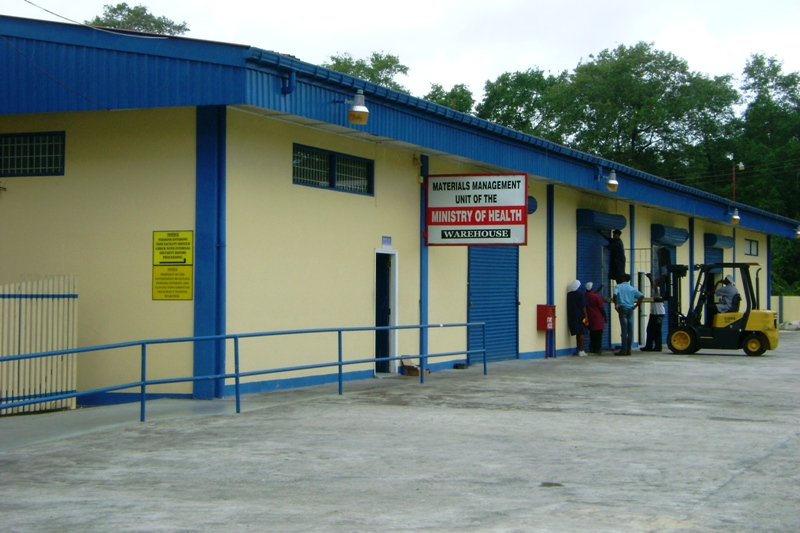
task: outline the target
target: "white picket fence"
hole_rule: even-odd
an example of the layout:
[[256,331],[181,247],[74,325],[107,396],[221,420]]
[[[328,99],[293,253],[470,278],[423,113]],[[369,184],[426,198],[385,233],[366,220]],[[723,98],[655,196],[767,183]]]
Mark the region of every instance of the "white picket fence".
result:
[[[77,347],[77,316],[78,302],[77,283],[74,276],[54,276],[49,278],[0,286],[0,357],[54,351]],[[11,409],[3,409],[3,404],[31,399],[39,399],[76,390],[76,358],[75,353],[16,361],[0,362],[0,415],[25,412],[65,409],[74,409],[75,398],[48,401]]]

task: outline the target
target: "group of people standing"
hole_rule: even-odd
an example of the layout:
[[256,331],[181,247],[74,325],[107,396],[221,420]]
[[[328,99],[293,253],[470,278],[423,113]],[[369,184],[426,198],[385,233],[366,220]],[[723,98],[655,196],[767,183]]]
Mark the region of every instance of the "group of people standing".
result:
[[[631,275],[625,272],[626,258],[620,230],[614,229],[610,236],[598,231],[608,243],[604,246],[608,251],[609,259],[608,280],[614,282],[612,302],[619,319],[621,335],[621,346],[613,355],[630,356],[634,334],[634,311],[641,306],[644,298],[643,293],[631,285]],[[567,321],[570,334],[576,337],[578,357],[589,355],[584,351],[585,335],[590,334],[589,353],[600,354],[602,350],[602,336],[607,320],[604,301],[600,294],[603,284],[594,291],[592,282],[585,283],[585,290],[580,290],[581,282],[577,280],[570,283],[567,299]],[[646,342],[640,349],[645,352],[662,352],[663,323],[665,316],[664,298],[667,291],[670,260],[669,250],[663,247],[658,250],[658,279],[654,280],[650,272],[646,275],[650,283],[650,312],[646,330]],[[719,282],[714,294],[720,301],[710,303],[708,309],[708,323],[712,323],[714,314],[738,311],[738,290],[730,274]]]
[[577,355],[583,357],[589,355],[584,351],[585,335],[589,333],[589,353],[600,354],[602,350],[602,334],[605,328],[607,318],[603,299],[599,293],[602,289],[602,285],[593,291],[593,282],[588,282],[585,286],[586,291],[580,291],[581,283],[578,279],[570,283],[567,298],[567,317],[568,327],[571,335],[576,336],[578,349]]
[[[602,354],[602,336],[608,319],[605,309],[605,302],[599,293],[602,289],[602,285],[593,291],[593,282],[585,283],[585,291],[580,291],[581,283],[578,279],[570,283],[567,299],[567,324],[571,335],[576,336],[577,346],[577,356],[588,356],[588,352],[584,351],[585,335],[589,333],[589,353]],[[613,303],[619,317],[621,332],[621,347],[615,354],[621,356],[631,355],[631,347],[634,335],[633,313],[641,304],[644,297],[642,293],[630,284],[630,276],[624,273],[614,288]],[[659,325],[657,345],[658,352],[661,348],[661,334]],[[648,338],[651,336],[651,328],[648,323]],[[656,351],[656,345],[652,348],[644,351]],[[656,333],[653,325],[652,334]]]
[[[587,331],[590,336],[589,353],[598,354],[602,353],[602,335],[608,318],[605,311],[605,302],[599,293],[602,285],[595,291],[592,282],[585,283],[585,291],[580,291],[581,281],[575,280],[570,285],[567,297],[567,320],[570,334],[576,337],[578,357],[588,355],[583,348]],[[633,313],[642,303],[644,296],[641,292],[630,284],[631,276],[625,272],[626,259],[620,230],[614,230],[609,237],[600,232],[606,240],[609,253],[609,279],[615,282],[612,301],[619,318],[621,333],[621,345],[615,356],[630,356],[634,333]],[[661,324],[663,320],[663,303],[662,301],[660,320],[652,318],[653,324],[648,323],[648,342],[643,351],[661,351]],[[656,327],[659,327],[656,341]],[[659,309],[651,309],[651,314]]]

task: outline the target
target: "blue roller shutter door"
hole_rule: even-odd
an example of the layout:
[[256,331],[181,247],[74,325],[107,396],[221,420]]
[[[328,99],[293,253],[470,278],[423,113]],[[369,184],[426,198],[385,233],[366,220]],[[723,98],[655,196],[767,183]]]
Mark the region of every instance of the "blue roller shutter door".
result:
[[[722,248],[710,247],[706,247],[704,261],[706,264],[719,263],[723,263],[724,252]],[[712,273],[717,274],[722,273],[722,269],[715,269],[710,272]]]
[[[487,360],[494,361],[518,358],[518,303],[519,251],[517,246],[477,246],[469,248],[468,297],[468,322],[485,322]],[[483,343],[480,328],[470,328],[468,339],[468,350],[481,349]],[[470,354],[469,364],[483,363],[480,354]]]
[[[604,246],[608,242],[598,233],[597,229],[579,228],[577,234],[577,279],[583,284],[590,281],[594,283],[593,290],[599,289],[600,284],[604,285],[601,295],[605,298],[610,298],[610,288],[607,278],[607,269],[604,265],[606,260],[604,252]],[[608,325],[604,330],[601,346],[605,349],[610,347],[610,329]],[[566,328],[566,310],[557,310],[557,314],[564,317],[557,323],[557,327]],[[606,314],[608,319],[612,318],[609,304],[606,304]],[[588,349],[588,337],[587,335],[584,349]],[[564,295],[567,291],[567,287],[563,287]]]

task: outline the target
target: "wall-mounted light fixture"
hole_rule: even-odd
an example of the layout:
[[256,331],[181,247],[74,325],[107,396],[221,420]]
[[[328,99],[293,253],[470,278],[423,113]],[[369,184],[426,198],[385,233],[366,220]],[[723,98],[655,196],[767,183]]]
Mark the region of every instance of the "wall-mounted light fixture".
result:
[[619,186],[619,182],[617,181],[616,174],[615,170],[611,170],[607,176],[603,174],[603,169],[600,165],[598,168],[597,181],[605,181],[605,186],[608,191],[612,192],[616,192]]
[[616,192],[618,188],[619,184],[616,178],[616,172],[612,169],[608,175],[605,187],[611,192]]
[[796,230],[796,237],[800,239],[800,226],[798,226],[798,228]]
[[366,125],[369,117],[369,111],[365,104],[365,97],[363,91],[359,89],[353,100],[346,103],[352,103],[352,105],[348,112],[348,121],[350,124],[361,125]]
[[350,104],[351,106],[348,111],[348,123],[356,125],[366,125],[369,117],[369,111],[365,104],[365,98],[363,90],[359,89],[355,95],[353,100],[334,100],[333,103],[342,104]]
[[730,223],[734,225],[738,225],[741,219],[737,208],[728,207],[728,214],[730,218]]

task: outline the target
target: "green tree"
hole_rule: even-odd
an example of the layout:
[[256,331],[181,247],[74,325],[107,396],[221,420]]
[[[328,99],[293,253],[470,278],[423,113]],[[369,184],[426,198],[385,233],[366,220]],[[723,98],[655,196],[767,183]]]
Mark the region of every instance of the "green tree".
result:
[[743,116],[742,129],[735,148],[736,159],[745,162],[747,169],[737,181],[737,191],[739,198],[745,203],[795,219],[800,217],[800,206],[797,201],[800,196],[800,73],[783,74],[781,62],[774,58],[768,58],[762,55],[752,55],[744,70],[742,90],[746,106]]
[[504,73],[493,82],[488,80],[485,84],[483,101],[476,106],[477,116],[520,131],[549,139],[555,142],[561,142],[557,126],[557,112],[553,108],[549,99],[554,87],[566,82],[568,73],[564,72],[557,76],[549,75],[537,68],[522,72]]
[[719,150],[730,131],[725,127],[733,118],[733,106],[738,96],[729,76],[711,78],[689,70],[688,64],[671,53],[655,50],[651,44],[642,42],[630,47],[622,45],[613,50],[604,50],[588,62],[579,64],[566,82],[555,86],[547,98],[558,115],[558,132],[567,144],[577,149],[602,156],[635,168],[658,175],[698,173],[707,171],[709,153]]
[[[750,57],[743,71],[744,77],[741,88],[746,106],[742,120],[742,128],[736,144],[736,159],[746,162],[746,170],[737,176],[737,199],[747,204],[797,220],[800,216],[800,107],[800,72],[783,74],[782,63],[773,57],[757,54]],[[800,295],[800,239],[775,238],[772,242],[773,274],[773,290],[777,293],[789,295]]]
[[321,66],[378,84],[400,92],[409,93],[407,89],[394,80],[397,75],[408,75],[408,67],[402,64],[397,56],[380,52],[373,52],[368,59],[356,59],[346,52],[342,54],[329,56],[330,61]]
[[104,5],[103,16],[96,16],[93,20],[85,21],[87,25],[123,29],[167,35],[182,35],[189,31],[186,22],[177,23],[165,17],[157,17],[148,11],[147,7],[140,5],[132,7],[125,3],[120,3],[116,5]]
[[445,91],[443,87],[439,84],[431,83],[431,89],[423,98],[426,100],[442,105],[463,113],[472,113],[475,102],[472,93],[465,84],[458,84],[453,86],[449,91]]

